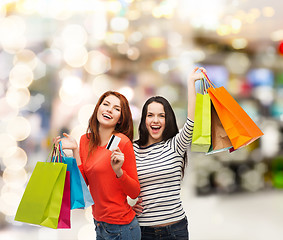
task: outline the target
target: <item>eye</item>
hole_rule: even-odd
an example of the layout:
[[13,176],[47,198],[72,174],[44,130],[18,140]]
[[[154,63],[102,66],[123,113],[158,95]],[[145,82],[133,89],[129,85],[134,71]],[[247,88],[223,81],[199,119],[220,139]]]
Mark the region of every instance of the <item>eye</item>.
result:
[[121,111],[120,108],[115,108],[116,111],[120,112]]
[[161,118],[165,118],[165,114],[161,114],[160,116]]

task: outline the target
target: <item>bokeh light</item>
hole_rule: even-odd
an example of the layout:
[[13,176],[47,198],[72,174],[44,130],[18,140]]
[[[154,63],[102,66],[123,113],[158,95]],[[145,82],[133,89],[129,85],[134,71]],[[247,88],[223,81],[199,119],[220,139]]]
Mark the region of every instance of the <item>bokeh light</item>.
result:
[[31,131],[31,126],[29,122],[26,118],[18,116],[18,117],[15,118],[10,120],[7,125],[7,133],[9,133],[15,139],[18,141],[22,141],[24,140],[30,135]]
[[31,70],[34,70],[37,64],[38,60],[36,54],[32,51],[28,49],[24,49],[21,51],[17,52],[17,53],[14,58],[14,62],[13,60],[14,65],[21,64],[19,63],[26,65],[27,67],[28,65]]
[[63,102],[67,105],[74,106],[72,105],[77,105],[81,101],[83,96],[81,94],[82,84],[81,79],[75,76],[65,76],[63,80],[62,87],[60,88],[59,95],[62,101]]
[[15,108],[20,108],[28,104],[28,103],[30,99],[30,92],[28,88],[21,88],[9,87],[9,88],[6,93],[6,100],[9,105]]
[[113,84],[110,79],[109,76],[105,75],[101,74],[103,75],[96,76],[98,77],[93,78],[92,83],[92,89],[94,93],[97,97],[99,97],[105,92],[112,88]]
[[25,22],[21,17],[14,15],[12,15],[5,18],[1,21],[0,22],[0,41],[5,51],[12,54],[24,49],[26,45],[26,40],[23,34],[25,33],[26,27]]
[[88,58],[88,54],[87,50],[84,46],[78,45],[68,45],[64,50],[64,59],[70,66],[75,68],[77,67],[81,67],[86,63]]
[[25,151],[22,148],[18,147],[13,148],[15,149],[10,149],[9,152],[7,152],[3,158],[3,164],[8,168],[19,170],[25,167],[25,166],[27,162],[27,155]]
[[87,34],[84,28],[81,26],[77,24],[69,24],[71,25],[67,25],[62,32],[61,36],[63,44],[63,46],[70,45],[82,45],[86,44],[87,40]]
[[82,106],[79,111],[78,114],[78,119],[80,124],[86,127],[88,126],[89,120],[91,116],[93,113],[95,107],[96,106],[92,104],[89,104]]
[[121,17],[115,17],[111,19],[110,25],[112,30],[115,31],[126,31],[129,25],[129,22],[127,18]]
[[10,167],[9,167],[5,169],[3,173],[3,181],[8,185],[15,188],[23,186],[26,182],[28,178],[27,174],[24,168],[18,169],[14,169]]
[[11,148],[15,148],[17,145],[17,143],[15,139],[10,135],[6,133],[0,133],[0,157],[5,157],[10,154],[9,151],[11,152]]
[[125,96],[130,103],[132,99],[133,99],[134,95],[133,89],[129,87],[125,86],[126,87],[123,87],[119,89],[118,88],[118,92],[119,92]]
[[111,67],[111,63],[109,57],[105,55],[99,51],[93,50],[88,53],[88,59],[85,65],[84,66],[87,72],[93,75],[97,75],[102,74],[108,71]]
[[33,79],[33,73],[29,66],[28,66],[24,64],[18,64],[14,66],[14,68],[10,71],[10,75],[9,79],[13,87],[14,86],[16,88],[26,88],[32,83]]

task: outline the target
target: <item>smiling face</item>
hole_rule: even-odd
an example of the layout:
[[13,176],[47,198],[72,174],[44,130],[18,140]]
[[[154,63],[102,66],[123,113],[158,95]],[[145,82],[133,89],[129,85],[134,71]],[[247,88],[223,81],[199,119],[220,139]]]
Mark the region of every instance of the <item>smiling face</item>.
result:
[[116,125],[119,121],[121,116],[121,106],[120,99],[117,97],[113,95],[108,95],[110,96],[105,97],[101,104],[100,105],[97,112],[97,118],[100,127],[109,128],[113,128],[114,131],[114,129]]
[[163,132],[165,128],[165,113],[163,105],[161,103],[153,102],[148,105],[146,119],[145,121],[148,132],[149,133],[147,145],[151,145],[151,144],[159,142],[163,140],[162,137]]

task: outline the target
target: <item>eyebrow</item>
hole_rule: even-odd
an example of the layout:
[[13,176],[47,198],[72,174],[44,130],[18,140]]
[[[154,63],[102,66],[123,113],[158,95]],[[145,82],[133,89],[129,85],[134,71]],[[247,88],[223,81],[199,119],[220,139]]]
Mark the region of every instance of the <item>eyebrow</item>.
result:
[[[155,114],[153,113],[148,111],[147,114]],[[160,114],[165,114],[165,112],[159,112],[161,113],[157,113]]]
[[[120,105],[114,105],[114,107],[122,108],[121,107]],[[105,100],[103,101],[110,104],[111,103],[107,100]]]

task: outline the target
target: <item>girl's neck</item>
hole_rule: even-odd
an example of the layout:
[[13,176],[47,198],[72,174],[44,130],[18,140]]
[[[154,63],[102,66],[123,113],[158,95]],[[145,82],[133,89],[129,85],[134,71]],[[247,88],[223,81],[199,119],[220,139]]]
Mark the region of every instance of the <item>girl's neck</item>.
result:
[[147,143],[142,147],[146,147],[159,142],[161,141],[155,141],[151,139],[148,139]]
[[114,128],[103,128],[99,127],[99,134],[101,142],[100,141],[100,146],[103,146],[107,144],[110,138],[114,131]]

